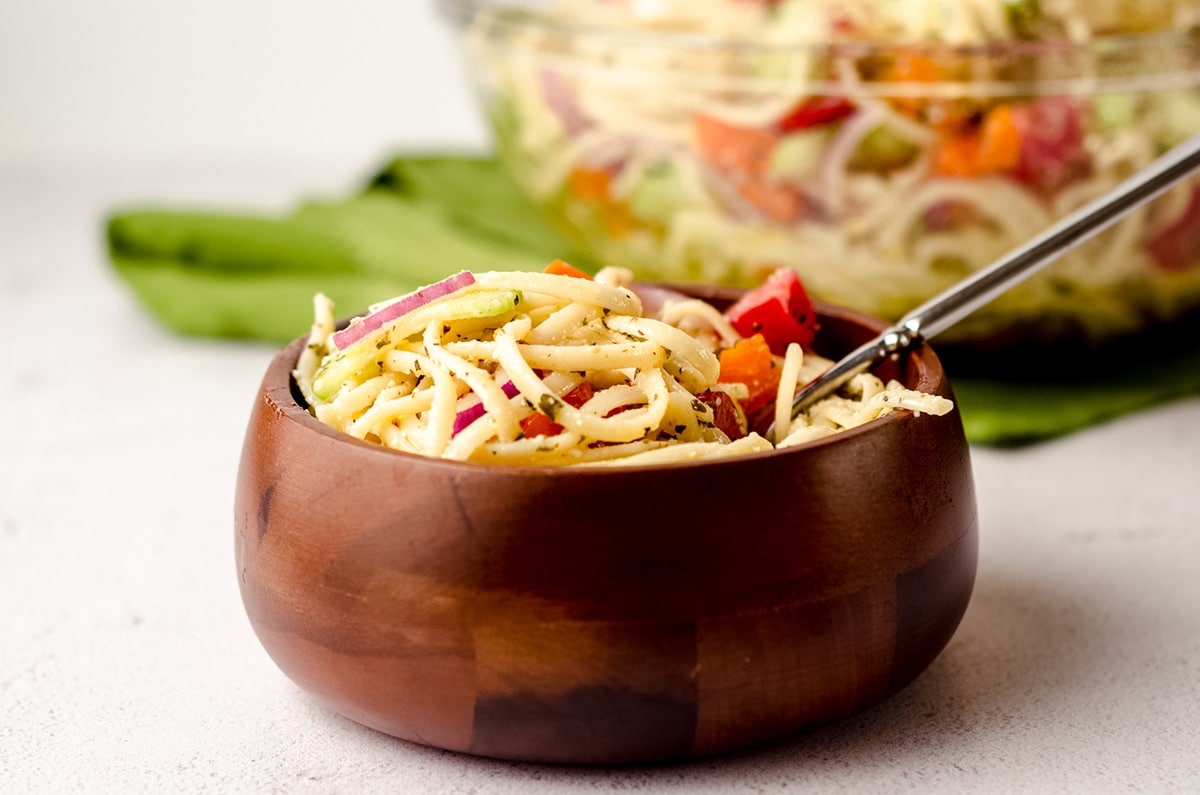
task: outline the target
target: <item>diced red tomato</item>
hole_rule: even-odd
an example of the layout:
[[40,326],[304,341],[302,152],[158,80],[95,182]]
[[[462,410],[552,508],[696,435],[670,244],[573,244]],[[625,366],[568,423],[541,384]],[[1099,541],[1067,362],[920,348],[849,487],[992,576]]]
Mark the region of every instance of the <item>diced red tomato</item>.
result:
[[830,26],[832,33],[845,35],[851,33],[857,29],[857,25],[855,19],[849,14],[844,11],[835,11]]
[[604,415],[604,418],[612,418],[635,407],[632,405],[621,405],[613,408]]
[[1180,272],[1200,267],[1200,187],[1192,191],[1188,206],[1179,219],[1159,232],[1146,246],[1156,266],[1165,271]]
[[702,114],[698,114],[692,119],[698,150],[713,167],[726,176],[742,197],[774,220],[783,223],[795,221],[803,215],[807,207],[803,194],[793,187],[769,178],[767,173],[772,152],[778,141],[778,134],[772,130],[736,126]]
[[580,408],[594,396],[594,389],[589,382],[583,381],[581,384],[563,396],[562,400],[569,405],[576,408]]
[[[540,412],[535,411],[518,422],[524,434],[528,438],[539,436],[553,436],[561,433],[565,428]],[[562,397],[563,402],[578,409],[594,396],[594,389],[589,382],[585,381]]]
[[556,423],[544,414],[536,411],[519,421],[520,426],[526,438],[541,436],[554,436],[560,434],[564,430],[563,426]]
[[574,267],[560,259],[556,259],[544,269],[545,273],[557,275],[562,275],[589,280],[592,280],[592,276],[581,270]]
[[718,390],[707,390],[695,395],[699,400],[712,408],[714,419],[714,425],[732,440],[744,437],[747,433],[744,416],[739,412],[735,401],[728,393]]
[[817,330],[817,317],[813,304],[795,271],[788,268],[777,268],[767,279],[763,285],[750,291],[726,310],[725,315],[737,331],[744,337],[761,335],[772,352],[782,356],[790,343],[795,342],[805,346],[811,343]]
[[1052,192],[1085,172],[1088,160],[1084,147],[1083,105],[1073,98],[1052,96],[1041,98],[1032,103],[1014,108],[1012,120],[1020,139],[1020,156],[1013,173],[1021,181],[1047,192]]
[[756,334],[738,342],[719,353],[720,370],[718,381],[722,383],[743,383],[748,389],[748,397],[740,402],[745,413],[752,413],[773,399],[777,391],[780,378],[780,367],[762,335]]
[[[635,408],[634,404],[616,406],[605,414],[603,418],[610,418]],[[589,447],[596,448],[609,446],[617,444],[617,442],[596,441],[589,443]]]
[[805,99],[775,124],[775,131],[780,135],[836,122],[853,114],[856,108],[850,100],[841,97],[819,96]]
[[742,185],[738,192],[749,202],[760,209],[773,220],[785,223],[796,220],[803,215],[807,207],[807,202],[803,194],[795,188],[783,183],[751,181]]
[[980,215],[979,209],[973,204],[967,202],[952,200],[948,200],[935,203],[926,211],[924,218],[924,225],[926,230],[934,232],[941,232],[969,226],[977,222]]
[[766,130],[736,126],[703,114],[696,114],[692,120],[699,152],[713,165],[722,172],[758,176],[766,171],[772,150],[776,144],[777,136]]

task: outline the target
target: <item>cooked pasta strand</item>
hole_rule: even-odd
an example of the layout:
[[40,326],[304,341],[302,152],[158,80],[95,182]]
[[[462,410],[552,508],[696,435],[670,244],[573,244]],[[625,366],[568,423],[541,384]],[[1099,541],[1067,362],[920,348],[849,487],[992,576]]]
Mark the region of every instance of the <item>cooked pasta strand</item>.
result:
[[[395,318],[340,350],[333,348],[333,307],[322,295],[314,298],[314,321],[293,377],[317,419],[354,437],[401,451],[468,462],[544,466],[660,465],[772,450],[766,438],[745,431],[747,418],[739,404],[751,398],[747,384],[720,381],[721,367],[716,351],[742,339],[717,309],[697,300],[665,301],[657,318],[645,317],[626,270],[604,269],[592,280],[547,274],[489,272],[475,276],[474,283]],[[793,344],[786,351],[773,407],[781,448],[825,436],[897,410],[936,414],[951,410],[950,401],[863,373],[841,391],[792,420],[789,413],[795,389],[831,363]]]

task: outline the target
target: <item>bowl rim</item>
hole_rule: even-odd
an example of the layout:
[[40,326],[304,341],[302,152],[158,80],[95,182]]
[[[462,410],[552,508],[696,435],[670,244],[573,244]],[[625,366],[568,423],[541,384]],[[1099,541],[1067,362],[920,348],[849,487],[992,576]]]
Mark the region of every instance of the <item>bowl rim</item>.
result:
[[[1121,32],[1094,36],[1081,42],[1064,38],[1002,39],[975,44],[870,40],[830,41],[795,39],[769,42],[686,31],[607,26],[556,17],[545,8],[506,0],[433,0],[443,18],[464,33],[478,23],[497,31],[536,32],[558,40],[571,38],[622,47],[637,47],[688,54],[702,53],[735,56],[835,55],[851,61],[883,57],[920,55],[935,59],[993,59],[1001,63],[1017,58],[1036,60],[1046,58],[1062,67],[1065,58],[1071,65],[1066,76],[1015,79],[999,78],[915,82],[907,79],[856,81],[817,78],[800,81],[814,93],[929,97],[1085,94],[1195,87],[1200,85],[1200,37],[1196,28],[1174,27],[1148,32]],[[795,78],[766,77],[759,80],[766,85],[795,83]],[[559,55],[557,61],[572,61],[571,55]],[[505,57],[520,57],[519,53],[508,51]],[[650,70],[676,73],[666,67]]]
[[539,7],[510,0],[433,0],[437,10],[451,23],[464,26],[481,13],[501,24],[581,36],[602,36],[629,43],[645,43],[657,46],[676,46],[687,49],[750,52],[781,52],[799,48],[830,49],[850,53],[876,53],[880,50],[901,49],[907,52],[938,53],[962,55],[988,55],[1020,53],[1042,54],[1117,49],[1143,50],[1172,41],[1197,47],[1196,28],[1170,27],[1145,32],[1127,31],[1097,35],[1082,41],[1060,38],[998,39],[976,44],[955,44],[940,42],[870,40],[866,39],[831,42],[817,39],[784,39],[767,42],[743,37],[730,37],[687,31],[611,26],[574,21],[546,12],[554,6]]
[[[363,451],[425,465],[477,472],[508,473],[518,476],[582,473],[612,476],[630,472],[645,473],[730,465],[738,463],[809,454],[834,444],[845,444],[892,423],[945,419],[907,411],[892,411],[853,428],[792,446],[720,458],[645,464],[623,464],[607,466],[527,465],[496,464],[436,458],[373,444],[326,425],[315,418],[304,405],[293,375],[294,366],[309,338],[302,334],[273,355],[258,394],[287,420],[336,442],[352,444]],[[902,354],[913,369],[912,381],[933,390],[944,387],[953,394],[949,378],[935,351],[925,342]],[[834,318],[881,333],[889,326],[885,321],[855,309],[818,300],[813,300],[818,316]],[[648,284],[682,290],[701,298],[731,298],[741,293],[741,289],[719,286],[653,282]],[[957,401],[948,416],[958,421],[959,406]]]

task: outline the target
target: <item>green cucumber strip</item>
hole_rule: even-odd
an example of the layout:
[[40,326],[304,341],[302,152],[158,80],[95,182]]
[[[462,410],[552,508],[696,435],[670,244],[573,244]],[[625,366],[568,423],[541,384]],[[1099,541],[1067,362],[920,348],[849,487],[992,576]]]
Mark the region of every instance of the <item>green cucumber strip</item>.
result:
[[313,394],[321,400],[327,401],[337,394],[344,384],[373,363],[381,364],[383,352],[397,342],[423,332],[428,324],[437,320],[459,320],[499,316],[512,311],[520,305],[523,298],[519,290],[488,290],[449,297],[426,305],[387,324],[327,359],[316,372],[313,381]]

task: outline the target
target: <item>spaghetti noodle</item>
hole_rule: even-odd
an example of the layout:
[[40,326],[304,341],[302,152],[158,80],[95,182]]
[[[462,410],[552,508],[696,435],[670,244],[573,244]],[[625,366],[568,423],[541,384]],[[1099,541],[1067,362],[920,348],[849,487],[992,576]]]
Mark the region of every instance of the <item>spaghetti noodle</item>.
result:
[[[384,322],[373,322],[409,296],[375,306],[371,317],[353,320],[348,330],[335,333],[332,303],[320,294],[314,299],[315,320],[293,376],[313,415],[321,422],[360,440],[411,453],[470,462],[528,465],[631,465],[709,459],[774,449],[766,438],[750,430],[741,404],[748,396],[746,384],[723,380],[720,352],[743,338],[715,307],[695,299],[667,300],[652,316],[645,314],[628,270],[606,267],[594,280],[550,273],[492,272],[470,275],[469,282]],[[863,374],[842,393],[823,401],[792,421],[788,412],[796,389],[831,363],[792,342],[784,357],[774,405],[781,448],[856,426],[896,409],[941,415],[952,409],[951,401]],[[339,348],[338,334],[353,341]]]

